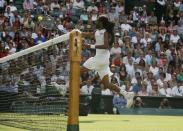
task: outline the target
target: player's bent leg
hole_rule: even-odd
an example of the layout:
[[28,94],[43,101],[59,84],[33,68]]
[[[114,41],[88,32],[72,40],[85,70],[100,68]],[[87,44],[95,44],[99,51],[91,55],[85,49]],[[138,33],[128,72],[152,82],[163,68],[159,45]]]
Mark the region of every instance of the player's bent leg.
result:
[[110,84],[109,77],[110,76],[106,75],[102,78],[102,81],[101,81],[104,86],[104,88],[106,88],[107,90],[107,88],[111,90],[119,93],[120,92],[120,88],[116,85],[111,83]]
[[129,99],[134,98],[135,94],[134,92],[128,92],[124,90],[120,90],[120,94],[121,94],[126,98],[124,99]]
[[124,96],[124,97],[127,101],[127,103],[126,107],[129,108],[133,105],[133,101],[135,94],[134,92],[128,92],[124,90],[121,90],[117,85],[110,83],[111,89],[114,90],[114,89],[118,91],[119,89],[119,93]]
[[124,96],[124,97],[127,101],[127,103],[126,107],[129,108],[133,105],[133,101],[135,94],[134,92],[128,92],[124,90],[122,90],[119,88],[120,87],[114,84],[109,81],[109,77],[110,76],[106,75],[102,78],[102,81],[101,81],[104,86],[104,88],[107,88],[111,90],[119,93]]
[[127,103],[126,107],[129,108],[133,105],[133,101],[135,94],[134,92],[128,92],[124,90],[122,90],[116,85],[112,83],[110,83],[109,78],[109,76],[107,75],[105,75],[102,80],[101,82],[104,84],[104,87],[119,93],[124,96],[124,97],[127,101]]
[[128,92],[124,90],[120,90],[120,94],[122,94],[127,101],[127,103],[126,107],[129,108],[133,105],[133,100],[135,96],[135,93],[133,92]]

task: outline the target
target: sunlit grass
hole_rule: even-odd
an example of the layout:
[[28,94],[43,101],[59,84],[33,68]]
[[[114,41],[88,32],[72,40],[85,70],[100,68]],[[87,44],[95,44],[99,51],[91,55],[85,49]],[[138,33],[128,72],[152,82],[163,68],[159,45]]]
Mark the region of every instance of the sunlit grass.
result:
[[[182,131],[183,129],[183,119],[180,115],[180,117],[176,116],[164,116],[134,115],[98,115],[90,114],[87,116],[80,116],[79,120],[80,122],[79,127],[80,125],[80,131]],[[26,124],[27,124],[27,123],[21,122],[21,119],[27,120],[31,120],[32,122],[33,123],[29,123],[31,126],[40,126],[42,130],[49,131],[47,130],[52,131],[52,130],[57,131],[64,131],[67,129],[63,129],[57,130],[59,129],[54,129],[54,125],[50,125],[56,123],[58,125],[63,116],[55,115],[46,116],[32,115],[31,116],[25,115],[23,116],[19,114],[14,114],[13,117],[11,113],[12,118],[11,116],[9,120],[11,124],[15,123],[10,121],[15,121],[15,118],[20,120],[19,125],[20,123],[20,127]],[[0,131],[28,131],[26,130],[20,129],[2,125],[2,121],[0,123]],[[0,114],[0,120],[2,120],[7,116],[9,116],[9,114],[3,114],[5,115]],[[66,120],[64,123],[67,124]],[[4,118],[2,119],[2,115]],[[34,123],[38,123],[36,124],[34,125]],[[50,128],[46,127],[50,126]],[[57,120],[59,121],[54,121]]]
[[90,115],[87,117],[80,117],[80,127],[81,131],[183,131],[183,119],[182,117],[164,116],[152,116],[134,115]]

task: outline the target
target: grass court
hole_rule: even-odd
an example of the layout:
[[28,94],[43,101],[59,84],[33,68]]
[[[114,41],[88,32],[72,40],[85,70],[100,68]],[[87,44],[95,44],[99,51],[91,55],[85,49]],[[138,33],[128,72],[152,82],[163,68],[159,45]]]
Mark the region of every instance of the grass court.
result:
[[[81,116],[79,117],[80,123],[80,131],[183,131],[183,118],[178,116],[159,116],[139,115],[107,115],[109,114],[99,115],[90,114],[87,116]],[[37,124],[35,125],[33,123],[29,123],[33,125],[32,126],[36,126],[45,127],[45,131],[46,129],[51,131],[51,127],[50,129],[46,128],[45,124],[46,125],[48,125],[50,119],[52,120],[50,121],[57,120],[59,120],[54,122],[58,122],[64,120],[65,118],[63,120],[63,116],[57,117],[59,116],[47,116],[49,117],[43,116],[37,116],[35,115],[30,117],[25,115],[24,117],[21,116],[25,121],[28,120],[37,121]],[[9,114],[0,114],[0,121],[1,119],[0,126],[0,131],[29,131],[27,130],[8,126],[5,123],[8,122],[12,124],[14,124],[10,122],[13,120],[14,121],[16,115],[14,113],[14,116],[9,118]],[[7,115],[6,120],[4,124],[3,120],[6,115]],[[16,119],[20,119],[20,116],[18,113]],[[28,123],[22,122],[22,126]],[[20,125],[21,121],[19,121]],[[67,125],[63,125],[61,126],[65,126]],[[66,120],[65,122],[62,123],[66,123]]]

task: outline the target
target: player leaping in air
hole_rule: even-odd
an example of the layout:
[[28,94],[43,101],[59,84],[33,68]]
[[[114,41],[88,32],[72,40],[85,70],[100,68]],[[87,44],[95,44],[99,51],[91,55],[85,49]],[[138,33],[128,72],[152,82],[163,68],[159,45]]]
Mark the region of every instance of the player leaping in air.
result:
[[[101,80],[101,82],[104,86],[104,88],[107,88],[120,94],[124,96],[127,100],[127,105],[133,102],[134,94],[133,92],[126,92],[125,90],[121,90],[118,86],[110,82],[110,78],[112,75],[112,71],[111,73],[109,65],[110,63],[109,59],[110,57],[110,53],[109,49],[113,42],[112,36],[113,34],[114,23],[110,22],[106,16],[99,16],[96,25],[96,31],[94,35],[94,37],[96,41],[95,45],[91,45],[83,43],[83,47],[85,48],[96,49],[96,53],[94,57],[89,58],[83,65],[81,68],[81,73],[86,72],[84,71],[94,70],[97,72]],[[84,32],[82,33],[83,37],[93,34],[93,33]]]

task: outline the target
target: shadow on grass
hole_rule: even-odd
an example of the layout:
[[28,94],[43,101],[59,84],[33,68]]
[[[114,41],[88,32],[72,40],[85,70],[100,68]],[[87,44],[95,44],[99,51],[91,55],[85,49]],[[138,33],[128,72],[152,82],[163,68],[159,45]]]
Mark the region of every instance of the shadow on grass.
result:
[[95,123],[97,121],[80,121],[80,123]]
[[120,121],[126,122],[130,122],[130,120],[122,120]]
[[[89,120],[88,121],[86,120],[84,121],[80,121],[80,123],[91,123],[102,122],[100,121],[105,122],[109,122],[113,120],[93,120],[95,121]],[[130,122],[130,120],[119,120],[125,122]]]

